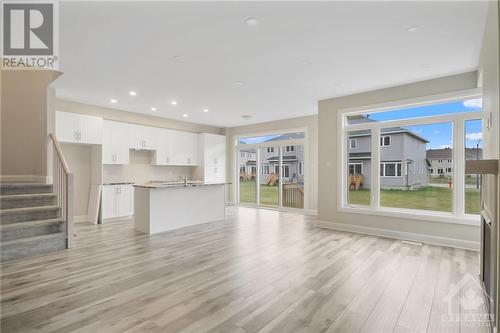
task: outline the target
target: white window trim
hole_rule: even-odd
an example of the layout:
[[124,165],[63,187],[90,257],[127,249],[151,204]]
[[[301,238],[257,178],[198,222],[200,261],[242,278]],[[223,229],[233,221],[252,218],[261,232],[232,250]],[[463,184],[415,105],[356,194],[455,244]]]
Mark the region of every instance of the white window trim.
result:
[[360,165],[361,167],[361,174],[363,174],[363,163],[361,162],[349,162],[349,166],[353,165],[355,169],[356,164],[357,165]]
[[[349,149],[356,149],[357,147],[357,139],[353,138],[350,138],[349,141]],[[351,144],[354,142],[354,145]]]
[[[380,147],[390,147],[392,143],[392,139],[391,135],[381,135],[379,141],[381,141]],[[385,138],[389,138],[389,144],[385,144]]]
[[[380,162],[380,164],[384,165],[383,168],[383,175],[379,176],[381,177],[388,178],[402,178],[403,176],[402,161],[397,161],[393,162]],[[385,175],[386,168],[386,164],[395,164],[395,176],[389,176]],[[401,167],[401,175],[398,176],[397,173],[397,169],[398,163]]]
[[341,186],[338,187],[338,198],[337,203],[339,211],[345,212],[398,217],[409,219],[419,219],[428,221],[474,225],[479,226],[479,216],[465,213],[465,191],[459,190],[465,187],[465,172],[462,172],[465,166],[465,149],[454,149],[452,155],[455,184],[453,191],[453,206],[452,213],[398,208],[394,209],[380,206],[380,142],[372,139],[371,198],[371,203],[370,207],[351,205],[347,203],[348,188],[346,179],[348,155],[347,144],[349,131],[362,130],[370,130],[372,138],[379,138],[381,128],[431,124],[443,122],[451,122],[453,127],[453,147],[465,147],[465,120],[483,119],[483,112],[468,112],[390,121],[367,123],[363,123],[348,125],[346,117],[350,115],[358,115],[370,112],[376,112],[457,101],[462,101],[467,99],[482,98],[482,92],[480,88],[410,99],[359,107],[340,109],[338,113],[338,122],[341,127],[338,133],[338,142],[342,143],[338,151],[338,181]]

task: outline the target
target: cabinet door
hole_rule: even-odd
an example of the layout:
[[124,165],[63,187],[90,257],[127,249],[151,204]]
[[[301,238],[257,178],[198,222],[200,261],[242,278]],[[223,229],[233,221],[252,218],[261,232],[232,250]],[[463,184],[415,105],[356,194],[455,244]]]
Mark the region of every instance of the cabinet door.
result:
[[225,147],[226,143],[225,136],[212,134],[204,134],[205,138],[204,143],[205,155],[204,153],[205,159],[205,163],[209,165],[225,165]]
[[178,131],[171,131],[170,139],[171,155],[172,153],[171,164],[174,165],[187,165],[187,160],[189,153],[188,154],[189,147],[188,140],[186,132]]
[[171,130],[159,128],[156,131],[156,148],[153,156],[152,163],[155,165],[167,165],[171,164],[172,154],[171,134]]
[[103,185],[102,188],[102,214],[104,219],[109,218],[113,218],[117,216],[117,186],[111,185]]
[[145,126],[141,126],[141,136],[143,144],[142,148],[148,150],[155,150],[157,147],[157,128],[155,127]]
[[80,143],[93,144],[102,144],[102,118],[90,116],[78,115],[78,135]]
[[119,185],[118,188],[118,216],[129,216],[133,215],[133,186],[129,185]]
[[187,144],[187,153],[188,151],[187,158],[187,164],[190,165],[197,165],[198,163],[198,135],[195,133],[187,133],[187,140],[186,138]]
[[77,115],[73,113],[61,112],[56,112],[56,135],[57,139],[61,142],[67,142],[74,143],[78,142],[77,130],[78,124],[77,119]]
[[129,146],[128,141],[129,137],[128,124],[105,120],[103,123],[102,155],[103,164],[129,164]]

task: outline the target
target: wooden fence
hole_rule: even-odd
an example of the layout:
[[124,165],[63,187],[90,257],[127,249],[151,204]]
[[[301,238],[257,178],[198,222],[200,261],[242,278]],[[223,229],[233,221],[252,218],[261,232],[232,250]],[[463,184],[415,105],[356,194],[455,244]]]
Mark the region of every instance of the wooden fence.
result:
[[297,183],[283,183],[283,201],[282,203],[283,207],[296,208],[304,208],[304,192],[302,187]]

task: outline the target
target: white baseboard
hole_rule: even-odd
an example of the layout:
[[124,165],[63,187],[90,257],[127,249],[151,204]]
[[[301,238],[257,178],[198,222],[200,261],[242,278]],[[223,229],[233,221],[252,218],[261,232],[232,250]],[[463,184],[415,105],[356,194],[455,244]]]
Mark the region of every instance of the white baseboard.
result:
[[48,180],[46,176],[32,175],[0,175],[0,182],[8,182],[29,183],[47,183],[47,179]]
[[403,240],[416,241],[429,244],[445,246],[475,251],[479,251],[480,246],[479,242],[476,242],[459,239],[436,236],[423,234],[411,233],[399,231],[363,226],[352,224],[348,224],[326,221],[319,221],[315,221],[315,225],[319,227],[350,232],[371,235],[397,239]]
[[88,215],[77,215],[79,216],[74,216],[74,221],[75,223],[82,222],[88,222],[89,220]]

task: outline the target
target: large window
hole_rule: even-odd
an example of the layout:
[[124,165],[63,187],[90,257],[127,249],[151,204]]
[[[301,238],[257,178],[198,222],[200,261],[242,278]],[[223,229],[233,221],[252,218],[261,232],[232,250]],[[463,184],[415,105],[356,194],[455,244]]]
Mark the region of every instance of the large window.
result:
[[[304,208],[304,178],[306,169],[304,147],[305,131],[237,138],[236,143],[240,152],[240,178],[237,189],[239,193],[239,202],[245,204],[254,204],[263,206],[297,208]],[[246,153],[243,159],[242,152]]]
[[[433,212],[450,214],[450,218],[454,216],[465,218],[470,214],[477,214],[479,210],[479,179],[477,175],[464,175],[465,160],[482,158],[481,100],[477,98],[445,102],[407,108],[395,109],[379,108],[376,112],[352,111],[344,114],[345,119],[343,128],[344,142],[342,161],[345,174],[342,178],[343,206],[347,208],[366,207],[377,210],[408,212],[413,214],[417,211],[425,211],[426,216]],[[465,151],[452,149],[465,144]],[[371,143],[372,136],[378,144],[373,147]]]

